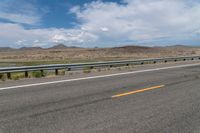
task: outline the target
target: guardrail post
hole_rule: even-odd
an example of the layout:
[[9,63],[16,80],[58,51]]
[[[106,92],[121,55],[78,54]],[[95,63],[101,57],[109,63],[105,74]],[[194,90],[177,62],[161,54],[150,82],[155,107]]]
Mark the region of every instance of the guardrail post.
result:
[[25,78],[28,78],[28,71],[25,71]]
[[55,69],[55,75],[58,75],[58,69]]
[[11,73],[9,71],[7,74],[7,78],[10,79],[11,79]]
[[40,70],[41,72],[41,76],[44,77],[44,70]]

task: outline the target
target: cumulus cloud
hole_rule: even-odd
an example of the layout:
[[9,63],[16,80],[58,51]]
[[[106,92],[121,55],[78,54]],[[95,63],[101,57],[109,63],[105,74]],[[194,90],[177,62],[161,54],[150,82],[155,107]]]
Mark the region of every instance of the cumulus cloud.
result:
[[40,17],[36,16],[32,16],[21,14],[10,13],[0,12],[0,17],[1,19],[10,20],[8,21],[24,24],[32,24],[30,25],[36,24],[40,21]]
[[74,45],[81,46],[86,44],[91,43],[96,41],[98,37],[92,34],[85,31],[80,30],[76,29],[59,29],[55,28],[37,29],[26,29],[18,24],[4,23],[0,23],[0,30],[1,28],[0,37],[0,43],[3,46],[19,47],[26,46],[36,46],[49,47],[56,44],[57,43],[64,43],[70,45]]
[[84,6],[75,6],[69,11],[77,16],[76,17],[79,23],[76,28],[66,29],[63,28],[59,29],[54,28],[38,29],[26,29],[22,26],[18,24],[10,24],[0,23],[0,41],[2,45],[2,43],[14,45],[13,41],[19,45],[38,46],[43,46],[45,47],[53,45],[55,43],[61,42],[67,44],[82,46],[100,46],[106,46],[106,44],[110,44],[132,42],[136,43],[155,44],[174,44],[187,42],[194,43],[194,41],[198,42],[200,28],[200,2],[196,0],[123,0],[123,4],[119,4],[114,2],[108,2],[96,1],[89,3],[84,4]]
[[105,32],[109,31],[110,30],[106,27],[102,27],[101,30]]
[[[124,4],[122,5],[112,2],[105,2],[98,1],[83,5],[85,7],[76,7],[72,8],[71,12],[75,13],[78,19],[82,22],[81,26],[86,27],[88,31],[92,33],[100,36],[102,40],[105,38],[115,39],[122,40],[125,38],[128,40],[139,41],[151,41],[162,38],[178,38],[184,36],[190,36],[194,34],[196,30],[200,28],[200,3],[196,1],[186,0],[124,0]],[[99,31],[99,27],[105,27],[111,31],[102,35],[101,31],[105,31],[103,30]]]
[[85,31],[77,29],[70,29],[66,30],[66,29],[61,30],[63,31],[59,31],[59,33],[55,34],[51,39],[52,42],[57,42],[55,43],[61,42],[59,43],[64,43],[66,42],[72,44],[77,44],[75,43],[79,44],[77,45],[87,43],[94,42],[98,37]]
[[32,4],[24,0],[12,1],[14,0],[2,0],[0,3],[0,19],[1,19],[16,23],[32,25],[35,25],[39,23],[42,15],[40,15],[44,13],[40,11],[43,10],[44,12],[44,9],[39,9],[37,8]]

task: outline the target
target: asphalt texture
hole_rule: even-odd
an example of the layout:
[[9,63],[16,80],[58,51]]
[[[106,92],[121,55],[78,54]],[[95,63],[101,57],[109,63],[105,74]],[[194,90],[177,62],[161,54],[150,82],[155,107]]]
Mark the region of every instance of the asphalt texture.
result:
[[[0,90],[0,133],[200,133],[200,65],[187,67],[162,70],[156,71],[122,75],[92,79],[43,85],[4,90]],[[125,93],[131,93],[117,98],[112,96]],[[152,89],[151,88],[157,86],[163,86]],[[177,65],[179,64],[171,64],[171,66]],[[6,86],[5,84],[0,87]]]

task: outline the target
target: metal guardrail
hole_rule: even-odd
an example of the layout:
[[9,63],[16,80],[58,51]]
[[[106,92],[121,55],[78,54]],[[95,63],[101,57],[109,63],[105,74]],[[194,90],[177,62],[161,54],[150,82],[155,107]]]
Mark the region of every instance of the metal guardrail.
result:
[[28,72],[35,71],[41,71],[41,75],[44,75],[44,70],[55,70],[55,74],[58,75],[58,70],[60,69],[64,69],[68,71],[79,70],[87,68],[91,69],[95,68],[104,67],[125,66],[132,65],[141,65],[147,63],[169,62],[176,61],[196,60],[200,60],[200,56],[189,56],[187,57],[179,57],[161,58],[148,59],[132,60],[114,61],[100,62],[88,63],[84,63],[66,64],[62,64],[44,65],[32,66],[14,67],[6,67],[0,68],[0,74],[7,74],[7,78],[10,79],[11,79],[11,73],[20,72],[25,72],[25,77],[28,77]]

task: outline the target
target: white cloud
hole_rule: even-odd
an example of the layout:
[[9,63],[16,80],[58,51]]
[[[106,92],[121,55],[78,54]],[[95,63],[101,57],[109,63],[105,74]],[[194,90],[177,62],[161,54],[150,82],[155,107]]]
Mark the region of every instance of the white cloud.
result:
[[109,31],[110,30],[106,27],[102,27],[101,30],[105,32]]
[[75,45],[80,46],[85,45],[89,43],[95,42],[97,40],[97,36],[93,35],[92,34],[85,31],[80,30],[76,29],[58,29],[54,28],[40,29],[26,29],[23,27],[17,24],[12,24],[0,23],[0,30],[1,28],[0,37],[0,43],[2,46],[6,46],[8,45],[12,47],[29,46],[36,46],[49,47],[56,44],[57,43],[64,43],[67,45]]
[[43,9],[39,9],[37,8],[32,4],[24,0],[12,1],[14,0],[2,0],[0,3],[0,19],[1,19],[16,23],[32,25],[35,25],[39,23],[42,15],[44,11]]
[[8,21],[19,23],[25,24],[29,24],[33,25],[31,24],[36,24],[40,21],[40,17],[36,16],[32,16],[21,14],[10,13],[0,12],[0,18],[3,19],[10,20]]
[[[23,46],[40,46],[47,47],[57,43],[61,43],[80,46],[106,46],[106,44],[122,44],[127,42],[152,44],[153,43],[167,44],[169,43],[174,44],[187,42],[194,43],[199,41],[200,21],[200,2],[193,0],[124,0],[124,4],[118,4],[114,2],[105,2],[99,1],[88,3],[81,7],[77,6],[71,9],[71,13],[75,14],[79,23],[76,28],[66,29],[62,28],[58,29],[54,28],[38,29],[27,29],[18,24],[0,23],[0,45],[7,45],[16,46],[16,44]],[[38,19],[30,20],[25,23],[37,23]],[[19,21],[23,20],[23,16]],[[19,20],[15,19],[16,23]],[[32,12],[28,13],[32,15]],[[28,19],[25,16],[24,19]]]
[[[195,32],[200,26],[200,3],[196,1],[188,0],[125,0],[123,5],[111,2],[104,2],[98,1],[83,5],[85,7],[76,7],[72,8],[71,12],[75,13],[80,22],[82,22],[81,26],[91,33],[99,36],[100,40],[116,40],[121,41],[126,40],[142,42],[151,42],[158,39],[162,38],[169,39],[180,39],[182,36],[185,40],[185,36],[194,36]],[[104,33],[100,32],[105,30],[98,27],[106,27],[107,32],[109,28],[109,32]]]
[[66,42],[71,44],[75,44],[77,43],[78,45],[82,43],[87,43],[94,42],[97,38],[97,36],[91,34],[85,31],[77,29],[73,29],[69,30],[64,29],[61,31],[58,32],[60,33],[56,33],[51,39],[52,42],[57,42],[55,43],[61,42],[59,43],[64,43]]
[[38,43],[39,41],[40,40],[35,40],[34,43]]

